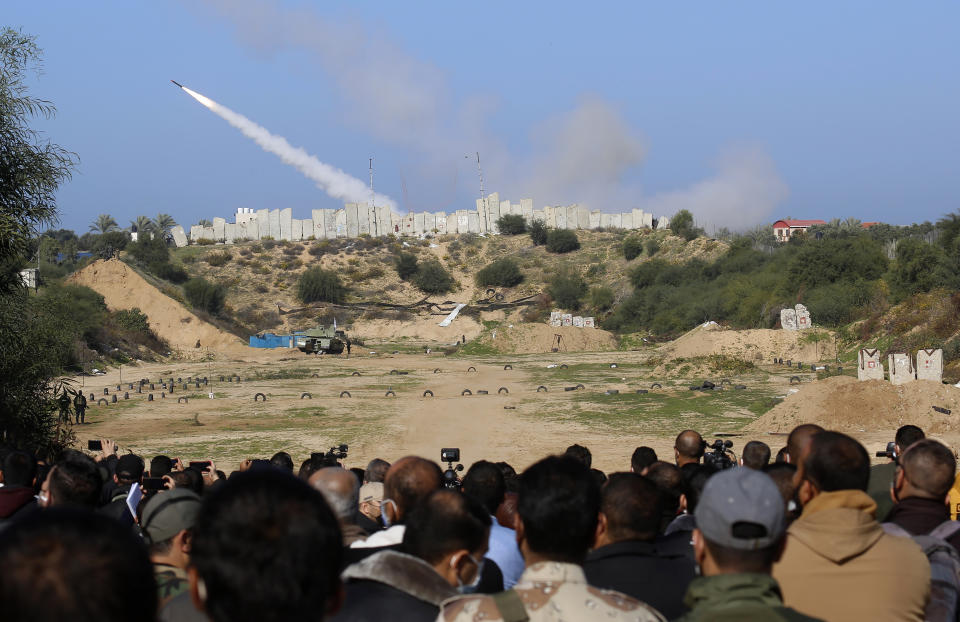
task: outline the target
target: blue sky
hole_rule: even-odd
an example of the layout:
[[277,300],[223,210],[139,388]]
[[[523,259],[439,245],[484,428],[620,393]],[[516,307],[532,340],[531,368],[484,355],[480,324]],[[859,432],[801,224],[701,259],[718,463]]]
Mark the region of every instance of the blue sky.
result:
[[643,2],[413,3],[198,0],[187,2],[91,2],[6,0],[3,23],[34,35],[44,51],[44,72],[31,82],[33,94],[56,103],[58,117],[36,123],[50,139],[76,152],[82,161],[74,177],[58,194],[63,226],[83,231],[99,212],[112,214],[123,226],[139,214],[170,213],[182,224],[233,213],[237,207],[293,208],[295,217],[308,218],[310,209],[343,204],[170,84],[171,78],[219,102],[344,172],[366,181],[368,157],[375,157],[377,191],[393,197],[400,211],[471,208],[479,192],[475,161],[464,156],[480,151],[487,192],[499,191],[502,198],[532,197],[537,206],[578,202],[610,212],[640,207],[659,215],[689,207],[699,220],[740,228],[786,216],[813,218],[852,217],[900,224],[937,218],[959,208],[957,172],[960,159],[960,44],[956,35],[960,4],[948,2],[900,3]]

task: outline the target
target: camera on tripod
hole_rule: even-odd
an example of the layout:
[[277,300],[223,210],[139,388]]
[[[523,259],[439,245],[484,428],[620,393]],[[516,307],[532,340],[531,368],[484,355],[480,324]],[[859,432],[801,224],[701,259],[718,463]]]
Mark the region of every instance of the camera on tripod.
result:
[[311,454],[311,459],[319,461],[325,466],[339,466],[339,461],[347,458],[348,454],[348,444],[342,443],[337,446],[331,447],[328,452],[315,452]]
[[709,465],[721,470],[734,467],[737,463],[736,458],[731,449],[733,445],[733,441],[727,440],[715,439],[712,444],[708,444],[704,441],[705,452],[703,457],[705,465]]
[[459,448],[443,448],[441,451],[441,462],[447,462],[447,468],[444,472],[442,478],[442,486],[448,489],[459,490],[463,483],[457,474],[465,469],[462,464],[453,465],[460,462],[460,452]]
[[898,462],[898,458],[896,442],[891,441],[887,443],[885,451],[880,452],[876,452],[876,457],[880,458],[885,457],[891,460],[896,463]]

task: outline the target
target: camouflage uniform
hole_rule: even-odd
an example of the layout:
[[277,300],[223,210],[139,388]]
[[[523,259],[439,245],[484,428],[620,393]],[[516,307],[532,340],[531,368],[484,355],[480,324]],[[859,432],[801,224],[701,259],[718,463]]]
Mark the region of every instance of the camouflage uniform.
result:
[[187,573],[182,569],[166,564],[154,563],[154,573],[158,591],[158,610],[162,608],[172,599],[179,594],[187,591],[189,587],[189,583]]
[[[602,590],[588,585],[582,568],[578,565],[558,562],[541,562],[527,568],[513,589],[519,596],[531,622],[558,622],[578,620],[628,621],[635,622],[658,622],[666,620],[659,612],[645,604],[621,593],[609,590]],[[504,620],[492,597],[476,595],[451,599],[443,604],[438,622],[495,622]]]

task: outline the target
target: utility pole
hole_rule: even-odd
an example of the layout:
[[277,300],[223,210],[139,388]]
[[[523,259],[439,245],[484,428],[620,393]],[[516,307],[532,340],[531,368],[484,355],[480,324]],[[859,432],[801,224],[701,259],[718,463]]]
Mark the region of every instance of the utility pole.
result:
[[369,174],[370,184],[371,206],[375,208],[375,197],[374,186],[373,173],[372,162],[373,158],[371,157],[369,160]]
[[485,198],[483,183],[483,175],[480,160],[479,152],[476,152],[476,155],[478,171],[480,187],[480,196],[482,202]]

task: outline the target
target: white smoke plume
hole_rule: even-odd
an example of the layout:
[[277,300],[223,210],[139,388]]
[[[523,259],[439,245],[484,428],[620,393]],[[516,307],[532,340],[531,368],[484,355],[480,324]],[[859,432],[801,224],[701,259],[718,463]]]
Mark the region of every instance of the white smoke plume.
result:
[[[321,161],[301,148],[294,147],[284,138],[273,134],[244,116],[186,87],[181,87],[192,97],[257,143],[264,150],[277,156],[285,163],[293,166],[333,198],[349,202],[368,202],[371,196],[369,189],[362,181],[342,171]],[[376,205],[395,207],[395,203],[390,197],[377,193],[374,197]]]

